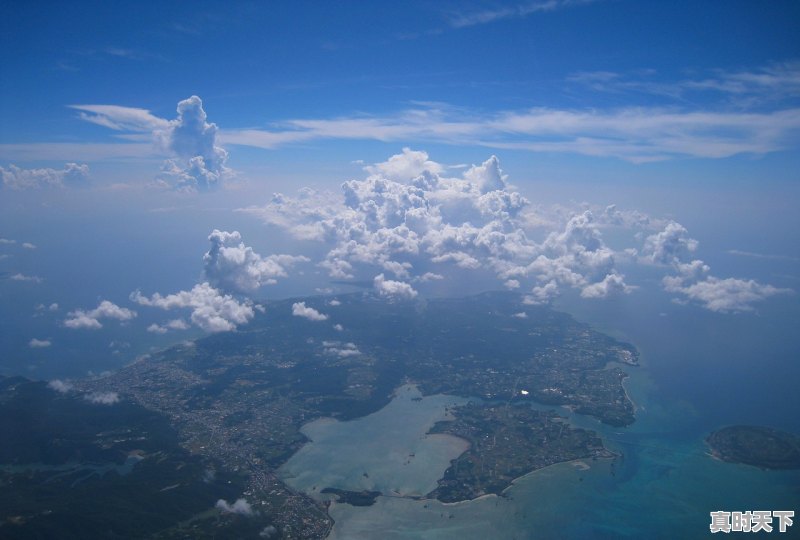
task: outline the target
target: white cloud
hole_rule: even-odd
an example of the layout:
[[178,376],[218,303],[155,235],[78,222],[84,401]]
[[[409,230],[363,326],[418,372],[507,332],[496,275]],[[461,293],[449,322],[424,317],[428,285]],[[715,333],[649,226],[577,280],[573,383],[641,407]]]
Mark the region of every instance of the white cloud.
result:
[[63,169],[58,170],[50,168],[32,169],[23,169],[12,164],[8,168],[0,167],[0,176],[3,186],[16,190],[33,189],[53,187],[59,188],[75,186],[83,186],[88,183],[89,168],[86,164],[67,163]]
[[237,210],[255,216],[265,222],[285,229],[295,238],[303,240],[316,240],[321,241],[335,234],[335,219],[343,209],[338,196],[332,193],[318,191],[308,188],[303,188],[299,190],[297,198],[287,197],[279,193],[274,194],[270,202],[264,207],[250,207]]
[[391,156],[386,162],[380,163],[363,167],[366,171],[375,176],[388,179],[399,182],[409,181],[421,175],[426,171],[430,173],[437,174],[443,172],[443,167],[439,164],[430,160],[428,154],[423,151],[415,151],[407,147],[402,149],[402,153]]
[[238,231],[228,232],[214,229],[208,238],[211,243],[211,247],[204,257],[204,267],[205,275],[209,282],[216,287],[228,290],[243,292],[253,292],[262,286],[276,283],[276,278],[288,276],[288,270],[298,263],[310,260],[303,256],[279,255],[261,256],[241,241],[241,236]]
[[527,313],[523,312],[519,312],[512,315],[513,317],[523,319],[527,319],[528,317]]
[[[366,179],[343,182],[341,196],[304,189],[296,199],[277,193],[267,205],[242,210],[305,240],[315,240],[328,248],[318,265],[336,279],[366,279],[371,274],[376,291],[383,296],[412,298],[418,294],[411,283],[432,287],[431,280],[441,276],[493,273],[507,288],[523,290],[525,303],[541,304],[550,302],[566,288],[576,289],[584,299],[599,299],[632,292],[636,287],[626,282],[616,263],[656,265],[678,273],[663,281],[669,292],[681,293],[716,311],[741,311],[758,299],[786,292],[771,286],[734,278],[724,280],[711,276],[707,265],[699,260],[689,261],[699,244],[680,223],[653,218],[635,210],[619,209],[613,205],[594,209],[582,204],[571,207],[535,208],[508,183],[495,156],[462,172],[460,177],[448,177],[453,169],[434,163],[426,153],[404,148],[403,153],[368,168]],[[612,249],[603,238],[604,229],[630,229],[641,246]]]
[[74,329],[100,329],[103,325],[95,318],[88,316],[85,311],[77,310],[68,314],[69,318],[64,321],[66,327]]
[[278,535],[278,529],[273,525],[268,525],[262,529],[259,533],[259,537],[269,539],[274,537]]
[[28,242],[24,242],[22,245],[22,247],[26,249],[33,250],[37,249],[37,246],[33,244]]
[[354,356],[358,356],[362,354],[355,344],[351,342],[343,343],[336,341],[323,341],[324,352],[326,355],[335,356],[341,358],[345,358]]
[[684,227],[674,221],[668,223],[663,230],[646,238],[643,250],[646,260],[654,263],[670,265],[677,274],[664,277],[662,282],[666,291],[683,295],[690,300],[700,303],[704,308],[717,312],[735,312],[752,311],[754,303],[779,294],[792,294],[793,290],[780,288],[752,280],[733,278],[719,278],[710,274],[711,268],[699,258],[685,262],[698,246],[698,242],[688,236],[688,232]]
[[391,116],[291,120],[283,131],[236,130],[221,132],[220,137],[226,143],[266,148],[315,139],[337,139],[395,141],[415,140],[462,146],[469,145],[500,149],[512,149],[540,153],[558,153],[579,154],[596,157],[612,157],[638,163],[686,157],[718,159],[741,154],[760,155],[793,147],[795,134],[800,127],[800,109],[790,108],[771,111],[713,111],[668,107],[633,107],[610,110],[598,109],[570,110],[537,107],[523,110],[502,111],[488,114],[453,109],[421,108],[403,111]]
[[[630,75],[608,72],[577,73],[563,82],[589,86],[595,91],[647,93],[651,105],[609,108],[595,102],[584,109],[567,109],[544,106],[494,111],[471,110],[440,103],[420,103],[413,108],[388,114],[364,114],[323,118],[297,118],[278,123],[271,130],[246,128],[221,130],[207,120],[200,98],[194,95],[178,104],[178,119],[168,121],[140,108],[98,104],[72,105],[84,120],[117,131],[117,137],[137,142],[124,143],[40,143],[0,145],[0,160],[96,160],[169,155],[177,158],[166,165],[162,178],[184,189],[210,189],[233,172],[224,165],[227,157],[223,144],[270,148],[322,139],[370,140],[406,144],[408,140],[465,146],[618,158],[637,163],[686,157],[717,159],[742,154],[760,155],[794,148],[800,123],[800,110],[792,105],[800,87],[800,61],[788,61],[740,70],[711,70],[692,79],[664,81],[661,74],[648,75],[646,70]],[[587,3],[592,0],[540,0],[498,8],[450,14],[451,26],[464,27]],[[368,170],[395,180],[394,171],[403,176],[413,172],[414,159],[391,159]],[[711,94],[722,105],[713,110],[695,105],[708,99],[694,99],[696,94]],[[418,163],[433,173],[441,173],[423,161]]]
[[559,294],[559,289],[555,281],[549,281],[547,283],[533,287],[530,293],[523,298],[523,303],[530,305],[534,305],[545,304],[549,302]]
[[578,73],[569,77],[568,81],[590,87],[594,92],[625,93],[639,93],[662,99],[689,101],[700,95],[716,94],[714,98],[728,101],[740,108],[772,103],[797,96],[800,91],[800,61],[789,61],[778,63],[771,63],[760,67],[731,71],[718,69],[705,73],[699,73],[695,78],[672,81],[658,80],[656,72],[639,72],[628,74],[603,71]]
[[770,254],[765,254],[733,249],[727,251],[728,254],[734,255],[762,259],[782,260],[793,261],[800,261],[800,258],[791,256],[784,255]]
[[121,400],[117,392],[92,392],[84,396],[84,399],[94,404],[108,405],[112,405],[117,403]]
[[179,102],[177,107],[178,117],[162,128],[154,131],[154,136],[164,149],[177,156],[180,162],[173,160],[169,162],[162,176],[177,181],[177,187],[183,189],[205,191],[218,187],[224,179],[231,175],[231,171],[225,166],[229,154],[222,147],[217,145],[217,125],[207,122],[207,115],[203,108],[201,98],[194,96]]
[[717,312],[741,312],[754,310],[752,304],[776,295],[794,293],[789,289],[777,288],[767,284],[762,284],[753,280],[746,280],[733,278],[721,279],[709,275],[704,279],[694,282],[685,276],[666,276],[663,281],[666,291],[683,294],[691,300],[699,302],[704,308]]
[[581,296],[585,298],[605,298],[615,294],[626,294],[632,291],[634,288],[628,285],[624,282],[624,276],[614,273],[609,274],[601,281],[587,285],[581,291]]
[[306,306],[305,302],[299,302],[292,305],[292,315],[305,318],[312,321],[323,321],[328,319],[327,315],[323,314],[311,307]]
[[[208,238],[212,246],[204,256],[204,272],[206,281],[196,285],[190,290],[164,296],[157,293],[148,298],[136,290],[131,296],[131,300],[143,305],[169,309],[190,308],[192,312],[190,317],[193,324],[208,332],[230,331],[252,319],[256,309],[264,313],[264,308],[248,299],[238,300],[226,291],[250,293],[267,284],[275,284],[276,278],[287,276],[290,268],[297,263],[310,260],[304,256],[274,255],[263,257],[244,244],[238,231],[228,232],[214,229]],[[165,325],[151,324],[147,331],[163,334],[170,330],[183,330],[189,327],[182,319],[175,319]]]
[[41,340],[36,338],[32,338],[29,342],[29,347],[34,348],[43,348],[50,347],[53,343],[48,339]]
[[[553,231],[542,244],[528,238],[525,227],[542,227],[542,219],[530,220],[529,202],[509,185],[495,155],[479,165],[472,166],[455,178],[444,176],[445,167],[431,161],[427,153],[406,149],[386,162],[367,168],[372,174],[363,180],[351,180],[342,184],[342,193],[339,197],[305,190],[295,199],[277,193],[267,205],[243,210],[306,240],[313,239],[330,247],[320,265],[336,280],[379,275],[374,281],[379,294],[412,298],[417,292],[409,283],[426,283],[442,279],[447,271],[493,272],[511,287],[520,287],[523,278],[535,280],[540,293],[557,294],[559,285],[582,288],[614,274],[614,253],[603,242],[599,226],[589,211],[568,216],[559,231]],[[403,181],[380,176],[385,169]],[[631,290],[623,285],[608,291],[626,292]]]
[[420,276],[414,277],[415,281],[424,282],[436,281],[446,279],[443,275],[436,273],[430,272],[426,272]]
[[31,276],[25,275],[21,273],[17,273],[10,276],[10,280],[16,281],[36,283],[40,283],[44,281],[43,278],[36,276]]
[[533,14],[551,12],[573,6],[592,3],[597,0],[539,0],[516,4],[510,6],[478,11],[468,11],[451,15],[448,21],[453,28],[462,28],[491,23],[496,21],[514,18],[523,18]]
[[607,205],[603,211],[597,214],[598,223],[607,226],[617,226],[636,229],[649,229],[659,227],[663,225],[662,221],[651,217],[637,210],[619,210],[615,204]]
[[[71,107],[80,111],[81,119],[118,131],[128,132],[126,136],[137,139],[143,136],[151,138],[162,155],[175,156],[164,163],[158,180],[184,191],[207,191],[216,188],[233,175],[233,171],[225,166],[229,154],[217,143],[217,125],[208,121],[200,97],[192,96],[179,102],[177,108],[177,118],[170,121],[156,117],[145,109],[108,105],[74,105]],[[118,148],[104,148],[99,151],[114,151]],[[113,145],[127,148],[135,145]]]
[[682,260],[697,249],[698,243],[696,240],[689,237],[688,231],[681,225],[673,221],[667,224],[663,231],[654,234],[646,238],[643,250],[645,255],[651,262],[661,264],[673,264]]
[[102,300],[96,309],[88,311],[78,309],[68,313],[64,323],[66,327],[74,329],[96,329],[103,328],[100,319],[106,318],[115,319],[121,321],[128,321],[136,317],[136,312],[126,308],[123,308],[107,300]]
[[67,393],[73,389],[73,385],[66,381],[58,380],[60,379],[51,380],[48,384],[49,388],[56,391],[60,393]]
[[464,174],[464,178],[476,185],[483,194],[493,191],[502,190],[506,189],[506,177],[501,171],[498,158],[494,155],[481,165],[477,166],[473,166]]
[[12,244],[16,244],[16,241],[11,239],[1,238],[0,239],[0,244],[4,244],[8,245]]
[[190,328],[189,324],[182,319],[174,319],[167,322],[166,327],[173,330],[186,330]]
[[218,500],[215,506],[218,509],[224,512],[237,514],[245,516],[250,516],[254,514],[252,507],[244,498],[241,498],[236,500],[233,504],[230,504],[226,501],[222,499]]
[[80,119],[118,131],[128,131],[139,132],[169,128],[169,122],[153,115],[149,111],[144,109],[110,105],[71,105],[70,107],[79,111]]
[[406,299],[411,299],[416,297],[418,293],[410,284],[404,282],[389,280],[385,279],[384,274],[380,274],[374,277],[374,286],[380,295],[386,297]]
[[141,305],[161,308],[165,310],[188,308],[192,310],[190,318],[193,324],[206,331],[210,332],[231,331],[236,329],[237,325],[245,324],[254,317],[254,309],[252,304],[248,299],[240,302],[230,295],[224,294],[207,282],[203,282],[194,286],[190,291],[182,291],[164,296],[156,293],[149,297],[143,296],[138,290],[131,294],[131,300]]

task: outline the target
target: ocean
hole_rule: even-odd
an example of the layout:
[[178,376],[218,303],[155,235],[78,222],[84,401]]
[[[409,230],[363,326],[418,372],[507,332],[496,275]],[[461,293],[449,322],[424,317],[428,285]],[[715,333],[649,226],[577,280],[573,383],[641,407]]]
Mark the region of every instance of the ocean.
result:
[[[639,347],[642,366],[624,368],[631,375],[624,384],[636,407],[637,422],[625,428],[610,427],[562,408],[557,410],[574,425],[598,431],[618,459],[557,464],[518,479],[501,497],[491,496],[455,504],[396,496],[425,493],[447,467],[445,445],[420,447],[419,436],[442,414],[446,396],[430,396],[413,403],[417,412],[409,415],[408,389],[402,389],[392,403],[374,415],[349,422],[318,421],[306,429],[312,441],[285,465],[282,472],[290,484],[315,496],[325,486],[356,490],[372,488],[384,492],[371,507],[359,507],[334,502],[329,510],[336,522],[331,539],[538,539],[695,538],[710,537],[710,511],[800,510],[800,471],[771,471],[718,461],[710,456],[704,439],[711,431],[730,424],[753,423],[800,432],[800,404],[796,390],[798,375],[797,305],[790,301],[771,307],[784,316],[768,318],[757,313],[730,315],[707,312],[691,306],[677,305],[662,297],[639,294],[598,305],[565,296],[556,307],[574,314],[576,318]],[[404,475],[409,465],[392,455],[392,448],[404,453],[414,447],[415,473]],[[380,479],[373,482],[363,476],[362,469],[376,470]],[[780,537],[800,537],[800,524]],[[395,494],[389,486],[405,480]]]

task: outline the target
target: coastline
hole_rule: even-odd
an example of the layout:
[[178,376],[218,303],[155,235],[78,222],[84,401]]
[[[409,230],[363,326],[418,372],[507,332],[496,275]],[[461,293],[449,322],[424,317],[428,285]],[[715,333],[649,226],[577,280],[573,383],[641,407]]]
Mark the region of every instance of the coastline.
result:
[[[500,494],[488,493],[472,499],[465,500],[454,502],[444,502],[434,498],[422,498],[417,500],[436,501],[445,506],[456,506],[489,498],[498,498],[505,497],[508,490],[515,486],[520,481],[528,478],[536,474],[554,467],[569,464],[573,466],[575,472],[581,472],[589,470],[592,468],[585,460],[587,458],[578,458],[570,460],[564,461],[551,464],[531,471],[521,476],[514,478],[510,483]],[[598,457],[597,460],[607,460],[612,461],[618,456],[615,453],[613,457]]]
[[645,409],[639,405],[637,403],[630,395],[629,389],[627,388],[626,383],[631,377],[628,373],[620,383],[626,397],[631,403],[633,407],[634,417],[636,416],[637,411],[644,411]]

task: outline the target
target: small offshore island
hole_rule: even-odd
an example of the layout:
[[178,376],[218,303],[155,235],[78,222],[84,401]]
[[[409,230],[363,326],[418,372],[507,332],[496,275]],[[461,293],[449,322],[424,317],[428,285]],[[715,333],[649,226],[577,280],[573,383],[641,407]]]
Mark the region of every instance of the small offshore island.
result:
[[337,496],[337,502],[349,504],[353,506],[370,506],[374,503],[376,498],[383,494],[379,491],[373,491],[365,490],[358,492],[328,487],[321,490],[321,493],[326,494],[333,494]]
[[706,440],[710,447],[713,456],[726,462],[746,464],[765,469],[800,469],[800,437],[794,434],[767,427],[758,426],[736,425],[723,428],[712,433]]

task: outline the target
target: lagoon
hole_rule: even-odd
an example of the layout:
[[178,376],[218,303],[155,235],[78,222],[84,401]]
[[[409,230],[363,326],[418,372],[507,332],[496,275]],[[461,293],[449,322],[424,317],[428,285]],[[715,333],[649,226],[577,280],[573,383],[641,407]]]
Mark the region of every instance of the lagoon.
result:
[[[447,467],[447,456],[458,454],[457,440],[441,441],[425,434],[429,426],[446,413],[444,407],[461,399],[433,395],[414,402],[414,387],[403,387],[389,405],[372,415],[350,422],[319,420],[303,428],[312,440],[281,469],[288,484],[322,499],[317,492],[327,486],[353,490],[371,489],[385,493],[371,506],[362,508],[333,502],[329,510],[336,523],[329,538],[478,540],[487,538],[564,539],[712,538],[709,528],[711,510],[800,510],[800,471],[764,471],[750,466],[719,462],[711,458],[703,438],[722,424],[752,418],[754,406],[763,411],[766,389],[755,386],[738,400],[728,399],[729,388],[710,384],[708,375],[727,358],[731,369],[740,373],[746,369],[735,353],[745,339],[774,365],[781,363],[794,370],[783,350],[764,342],[762,334],[739,331],[733,344],[724,348],[725,335],[715,335],[711,329],[721,327],[718,319],[696,329],[694,340],[683,325],[670,324],[671,319],[685,316],[662,304],[628,311],[639,315],[615,318],[616,335],[635,344],[642,354],[640,368],[625,367],[630,376],[624,384],[636,406],[636,423],[625,428],[612,427],[562,408],[557,411],[574,425],[599,432],[607,447],[622,456],[616,460],[588,461],[588,471],[569,462],[542,469],[517,480],[501,497],[491,496],[454,504],[400,497],[427,493]],[[796,428],[797,408],[790,405],[793,398],[781,391],[777,396],[786,406],[774,409],[764,423]],[[585,312],[577,317],[597,325],[600,320]],[[781,537],[800,537],[800,526]],[[671,363],[684,373],[669,375]],[[415,453],[414,465],[405,463],[410,453]],[[720,356],[706,355],[714,347]],[[687,399],[694,392],[703,399]]]

